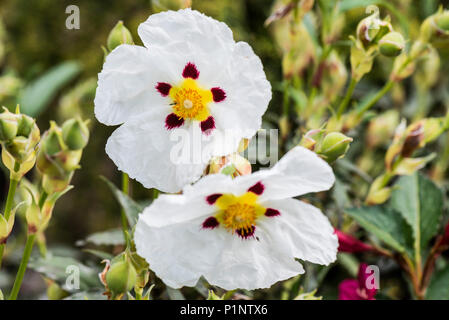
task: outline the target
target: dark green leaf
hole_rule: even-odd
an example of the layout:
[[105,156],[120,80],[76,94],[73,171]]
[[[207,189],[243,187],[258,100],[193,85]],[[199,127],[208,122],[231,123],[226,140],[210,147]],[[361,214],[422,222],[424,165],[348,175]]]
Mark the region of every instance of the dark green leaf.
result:
[[20,104],[21,112],[29,115],[35,117],[41,113],[55,97],[58,91],[77,76],[81,70],[81,66],[78,62],[70,61],[61,64],[51,69],[43,75],[28,85],[22,92],[19,98],[18,103]]
[[[71,292],[79,290],[86,290],[97,287],[98,288],[102,287],[98,277],[99,270],[91,268],[72,258],[64,257],[49,256],[46,258],[30,259],[29,266],[30,268],[57,282],[64,290]],[[76,282],[69,281],[70,276],[76,277],[79,274],[79,288],[71,288],[66,284],[72,285]]]
[[121,206],[124,210],[131,228],[136,224],[138,219],[138,215],[142,212],[144,208],[142,207],[136,202],[127,195],[120,190],[111,182],[105,177],[100,178],[105,181],[108,186]]
[[402,176],[395,185],[390,201],[389,206],[398,211],[411,227],[413,231],[414,239],[416,242],[414,247],[421,250],[425,249],[430,239],[438,233],[439,223],[442,215],[443,205],[443,196],[441,190],[430,180],[425,177],[421,174],[416,173],[410,176]]
[[372,206],[370,207],[365,207],[346,209],[345,212],[357,221],[362,227],[376,236],[381,240],[392,248],[402,253],[406,252],[410,254],[411,248],[410,244],[411,236],[411,229],[399,213],[392,209],[384,206]]
[[440,271],[436,272],[433,276],[426,293],[426,298],[432,300],[449,300],[449,268],[447,267]]

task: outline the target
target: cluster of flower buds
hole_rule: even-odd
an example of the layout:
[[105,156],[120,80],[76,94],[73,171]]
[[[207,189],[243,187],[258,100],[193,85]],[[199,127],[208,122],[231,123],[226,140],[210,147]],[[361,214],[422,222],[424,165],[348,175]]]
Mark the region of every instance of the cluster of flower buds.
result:
[[367,73],[371,70],[374,57],[379,52],[383,55],[389,57],[395,57],[401,54],[405,46],[405,40],[401,33],[394,31],[388,17],[384,19],[380,19],[378,9],[372,14],[359,22],[356,33],[356,38],[352,37],[354,43],[351,49],[351,57],[352,78],[358,81]]
[[5,107],[3,112],[0,115],[0,142],[2,145],[2,160],[4,164],[10,171],[11,179],[18,181],[27,172],[33,167],[36,160],[35,148],[40,138],[40,131],[36,124],[34,119],[21,113],[18,106],[15,113],[11,113]]
[[380,204],[388,200],[391,194],[392,190],[388,185],[392,177],[399,175],[410,175],[422,168],[434,158],[436,154],[430,154],[423,157],[412,157],[415,151],[422,148],[428,143],[438,138],[445,130],[449,129],[449,116],[437,118],[426,118],[413,123],[407,127],[405,121],[402,121],[396,130],[392,143],[388,149],[385,156],[385,163],[386,171],[381,175],[375,179],[371,185],[366,201],[367,204]]
[[344,157],[348,150],[353,139],[339,132],[332,132],[326,133],[326,131],[322,129],[314,129],[316,130],[311,130],[306,133],[301,140],[300,145],[309,149],[317,153],[318,155],[329,163],[333,163],[338,159]]
[[89,137],[89,131],[87,127],[87,123],[79,119],[70,119],[65,121],[62,127],[58,127],[56,123],[52,121],[49,129],[44,134],[41,141],[37,157],[37,168],[43,176],[42,184],[44,190],[47,194],[51,194],[65,190],[69,184],[75,170],[79,168],[79,162],[81,158],[83,148],[87,145]]

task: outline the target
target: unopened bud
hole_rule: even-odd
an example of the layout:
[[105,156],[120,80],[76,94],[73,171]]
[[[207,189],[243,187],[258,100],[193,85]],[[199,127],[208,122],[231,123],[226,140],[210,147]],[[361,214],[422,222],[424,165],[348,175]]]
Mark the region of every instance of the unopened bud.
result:
[[137,274],[135,269],[130,261],[124,257],[118,261],[113,263],[112,264],[106,274],[105,278],[107,286],[109,290],[113,296],[118,296],[123,294],[129,291],[133,288],[136,283],[137,279]]
[[353,139],[339,132],[331,132],[325,136],[323,140],[317,153],[324,158],[327,162],[331,163],[338,159],[343,157],[346,153],[349,148],[349,146]]
[[420,31],[420,40],[424,42],[432,43],[433,45],[437,45],[441,43],[445,43],[449,42],[449,10],[444,10],[440,8],[437,13],[429,17],[422,23]]
[[18,128],[17,135],[27,137],[29,137],[32,132],[35,128],[36,124],[35,123],[35,119],[23,114],[21,114],[20,117],[18,124]]
[[110,52],[111,51],[113,50],[120,45],[125,44],[134,44],[130,31],[124,26],[123,21],[119,21],[111,31],[109,34],[107,41],[107,46]]
[[382,54],[388,57],[393,57],[397,56],[401,53],[405,46],[405,41],[402,35],[398,32],[391,32],[383,36],[379,42],[379,49],[381,53]]
[[357,27],[357,38],[361,41],[365,48],[377,43],[384,35],[393,30],[391,25],[388,20],[381,20],[377,12],[360,21]]
[[4,142],[12,139],[17,135],[18,129],[18,119],[17,115],[14,114],[6,110],[6,111],[0,114],[0,141]]
[[65,122],[62,126],[62,136],[65,143],[70,150],[78,150],[83,149],[87,145],[89,138],[89,131],[85,122],[84,122],[79,119],[70,119]]

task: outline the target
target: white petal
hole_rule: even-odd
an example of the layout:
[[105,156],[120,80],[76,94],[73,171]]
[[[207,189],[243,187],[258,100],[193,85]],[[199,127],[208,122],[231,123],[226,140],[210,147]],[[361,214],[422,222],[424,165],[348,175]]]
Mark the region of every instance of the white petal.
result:
[[135,233],[135,241],[138,254],[145,258],[154,272],[170,287],[177,288],[184,286],[194,286],[200,277],[204,276],[208,282],[228,290],[240,288],[250,290],[269,287],[278,281],[284,280],[304,272],[302,266],[292,258],[278,253],[276,248],[271,245],[271,236],[262,231],[255,231],[260,240],[243,240],[221,228],[206,230],[201,228],[202,218],[161,227],[152,227],[147,222],[151,217],[153,210],[150,209],[140,216]]
[[95,99],[95,114],[97,119],[101,122],[108,125],[116,125],[124,122],[134,116],[138,116],[143,113],[155,107],[164,105],[168,107],[170,102],[168,98],[162,96],[155,88],[158,82],[170,82],[174,80],[174,76],[171,71],[171,67],[166,58],[157,52],[151,52],[147,49],[143,47],[128,45],[121,45],[111,52],[107,57],[102,71],[98,77],[98,86]]
[[242,133],[242,137],[251,138],[261,126],[261,119],[266,110],[271,99],[271,86],[267,79],[261,62],[258,56],[256,56],[250,46],[244,42],[240,42],[235,45],[229,64],[219,66],[226,72],[222,72],[214,80],[215,85],[223,89],[226,94],[226,98],[223,102],[215,103],[211,108],[211,112],[215,119],[218,127],[234,130],[246,130],[246,133]]
[[260,226],[272,234],[277,235],[272,240],[277,242],[278,250],[284,251],[286,255],[290,255],[300,259],[323,265],[327,265],[335,261],[338,247],[338,240],[328,219],[318,208],[299,200],[293,199],[285,199],[263,202],[263,206],[279,210],[281,214],[278,216],[264,219],[259,222]]
[[197,11],[189,9],[175,11],[167,11],[152,15],[143,23],[139,25],[138,34],[147,48],[160,48],[172,52],[184,53],[200,49],[199,52],[214,52],[227,51],[228,47],[234,44],[232,32],[228,26],[224,23],[208,17]]
[[290,198],[313,192],[317,192],[327,190],[333,185],[335,178],[331,167],[313,152],[303,147],[297,146],[292,149],[287,153],[270,169],[260,170],[251,175],[237,177],[235,180],[238,185],[240,190],[247,189],[258,182],[261,181],[265,188],[263,193],[260,197],[260,201]]
[[[186,185],[199,179],[207,165],[207,161],[193,155],[194,150],[184,141],[190,139],[193,135],[193,125],[168,131],[165,127],[165,118],[167,114],[155,109],[141,115],[141,117],[130,120],[114,131],[107,143],[106,152],[120,170],[124,172],[141,183],[147,188],[156,188],[162,191],[172,193],[178,192]],[[184,149],[187,153],[182,157],[182,151],[176,152]],[[206,159],[211,157],[206,154]]]

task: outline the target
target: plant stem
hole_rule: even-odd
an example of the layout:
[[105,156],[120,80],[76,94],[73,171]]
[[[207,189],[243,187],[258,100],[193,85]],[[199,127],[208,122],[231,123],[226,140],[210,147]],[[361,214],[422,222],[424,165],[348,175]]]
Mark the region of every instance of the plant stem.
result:
[[16,300],[20,289],[27,266],[33,247],[36,235],[32,234],[28,236],[24,251],[21,262],[19,267],[13,287],[13,288],[9,297],[9,300]]
[[339,106],[337,113],[337,119],[341,119],[340,118],[345,111],[352,96],[357,83],[357,80],[353,78],[351,78],[351,81],[347,90],[344,98]]
[[358,110],[358,115],[361,116],[374,105],[393,87],[394,81],[390,80],[370,99],[370,100],[360,107],[359,112]]
[[[124,235],[124,239],[128,238],[126,233],[128,230],[128,226],[126,214],[124,209],[122,207],[121,212],[121,218],[122,230]],[[122,190],[127,196],[129,193],[129,178],[127,174],[123,172],[122,175]]]
[[[8,193],[6,202],[5,207],[4,217],[6,221],[8,221],[10,216],[14,198],[15,192],[19,181],[17,180],[11,179],[10,181]],[[0,247],[0,269],[1,267],[2,261],[5,248],[5,244],[1,244]]]

